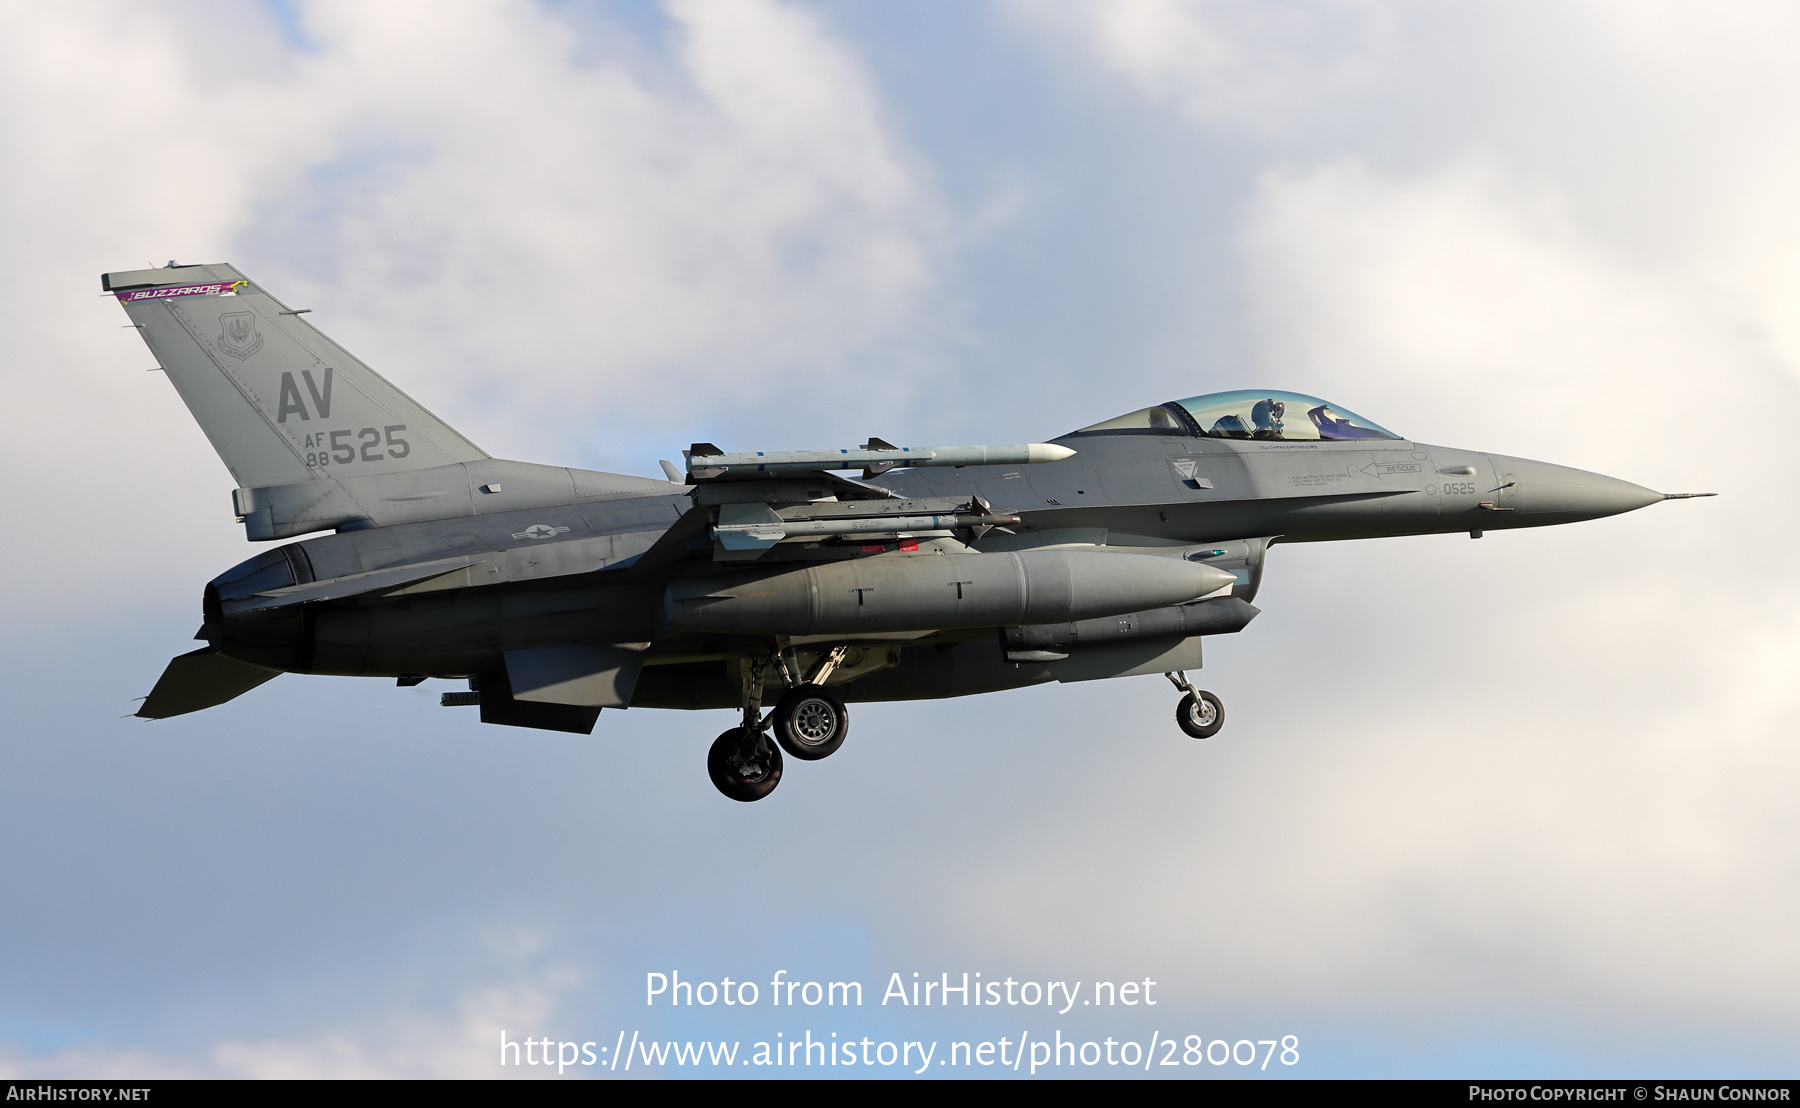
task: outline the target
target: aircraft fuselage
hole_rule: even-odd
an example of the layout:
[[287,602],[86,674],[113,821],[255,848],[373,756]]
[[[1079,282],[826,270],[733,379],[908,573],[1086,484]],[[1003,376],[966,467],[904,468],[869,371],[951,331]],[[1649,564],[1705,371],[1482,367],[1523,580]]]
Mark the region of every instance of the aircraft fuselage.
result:
[[[735,695],[720,663],[739,650],[731,638],[671,631],[661,613],[666,581],[634,578],[631,563],[691,506],[687,496],[624,499],[342,532],[268,551],[220,576],[208,589],[208,636],[225,654],[288,671],[353,675],[472,675],[497,669],[504,651],[549,642],[592,640],[650,642],[645,675],[634,705],[727,707]],[[1543,526],[1616,514],[1659,500],[1662,494],[1616,479],[1542,462],[1405,441],[1285,443],[1131,434],[1085,434],[1053,440],[1078,450],[1076,457],[1048,465],[896,470],[872,481],[911,497],[979,496],[1022,517],[1014,535],[992,534],[970,545],[980,552],[1049,546],[1134,549],[1265,539],[1301,542]],[[262,588],[378,571],[396,551],[415,563],[484,555],[482,562],[393,595],[227,615],[226,604]],[[933,643],[977,640],[995,667],[972,691],[1052,679],[1048,673],[1001,664],[992,629],[939,633]],[[859,550],[820,542],[741,571],[754,576],[804,562],[850,557]],[[845,687],[847,699],[913,698],[895,674]],[[580,548],[600,568],[576,575],[533,576]],[[1238,596],[1253,600],[1260,578],[1260,563]],[[936,681],[937,695],[957,695],[955,682]],[[697,680],[696,666],[718,671],[717,679]]]

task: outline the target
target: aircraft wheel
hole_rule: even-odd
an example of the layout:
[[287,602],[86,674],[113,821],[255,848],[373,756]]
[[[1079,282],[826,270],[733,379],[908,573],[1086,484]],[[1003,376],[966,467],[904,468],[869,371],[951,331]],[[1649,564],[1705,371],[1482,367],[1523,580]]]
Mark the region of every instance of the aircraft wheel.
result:
[[782,749],[795,758],[803,760],[820,760],[835,752],[847,737],[848,713],[842,699],[823,685],[803,684],[787,691],[775,707],[773,718],[773,732]]
[[742,802],[758,801],[774,790],[782,776],[782,757],[779,749],[765,743],[745,742],[743,728],[735,728],[722,733],[711,746],[707,759],[708,773],[715,786],[728,798]]
[[1186,734],[1197,739],[1206,739],[1212,737],[1222,728],[1224,717],[1222,702],[1212,693],[1201,689],[1183,696],[1176,709],[1176,722]]

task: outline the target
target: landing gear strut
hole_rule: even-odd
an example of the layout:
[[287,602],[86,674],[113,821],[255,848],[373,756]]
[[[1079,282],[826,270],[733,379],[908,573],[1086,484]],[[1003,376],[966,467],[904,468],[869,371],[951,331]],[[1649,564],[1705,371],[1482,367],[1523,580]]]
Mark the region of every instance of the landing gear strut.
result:
[[[781,640],[769,657],[746,658],[742,724],[720,735],[710,748],[707,761],[709,776],[721,793],[732,799],[745,802],[759,800],[774,790],[782,775],[782,750],[800,760],[820,760],[838,750],[848,733],[848,712],[841,698],[824,683],[842,663],[849,648],[833,647],[818,660],[811,673],[803,676],[791,645]],[[772,662],[787,689],[767,718],[762,715],[764,675]],[[776,742],[768,741],[771,724]]]
[[709,750],[707,764],[709,776],[721,793],[733,800],[751,802],[767,796],[779,783],[782,772],[781,751],[768,741],[761,709],[762,687],[767,658],[747,659],[748,672],[744,687],[743,724],[719,735]]
[[1184,670],[1163,675],[1185,694],[1177,705],[1175,714],[1177,723],[1186,734],[1197,739],[1208,739],[1223,727],[1224,717],[1222,702],[1213,693],[1199,689],[1188,680]]

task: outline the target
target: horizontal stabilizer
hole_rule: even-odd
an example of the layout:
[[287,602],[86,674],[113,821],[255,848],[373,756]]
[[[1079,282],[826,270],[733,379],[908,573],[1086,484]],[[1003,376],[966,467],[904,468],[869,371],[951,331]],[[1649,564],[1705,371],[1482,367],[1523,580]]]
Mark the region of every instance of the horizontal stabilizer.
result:
[[189,713],[227,702],[279,675],[278,671],[265,669],[231,658],[208,647],[172,659],[154,688],[135,714],[141,718],[158,719]]

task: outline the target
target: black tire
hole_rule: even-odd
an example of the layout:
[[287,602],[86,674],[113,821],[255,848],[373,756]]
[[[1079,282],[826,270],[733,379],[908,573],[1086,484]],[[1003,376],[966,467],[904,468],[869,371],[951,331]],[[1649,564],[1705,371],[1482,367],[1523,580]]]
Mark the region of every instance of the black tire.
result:
[[1202,690],[1196,694],[1190,693],[1181,698],[1176,710],[1176,721],[1183,731],[1191,737],[1198,739],[1207,739],[1216,734],[1223,726],[1224,714],[1222,703],[1213,693]]
[[766,754],[746,760],[743,754],[756,752],[744,742],[744,728],[735,728],[720,735],[711,746],[707,759],[708,773],[715,787],[728,798],[742,802],[756,801],[770,794],[779,783],[782,773],[782,755],[775,746],[764,743]]
[[782,749],[797,760],[821,760],[836,751],[847,736],[848,712],[841,698],[823,685],[803,684],[786,691],[773,712],[773,732]]

